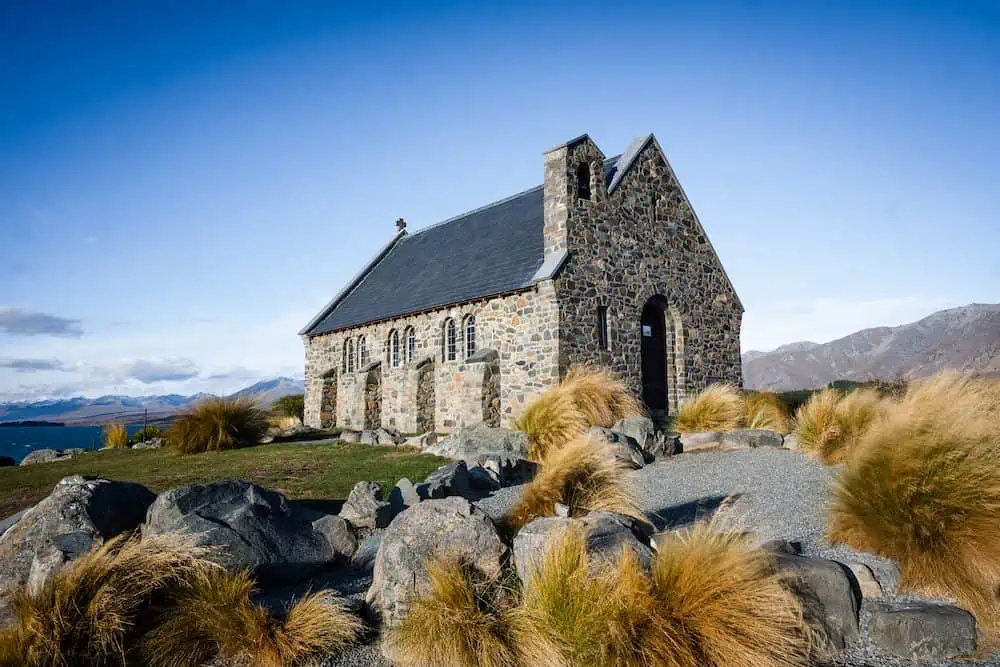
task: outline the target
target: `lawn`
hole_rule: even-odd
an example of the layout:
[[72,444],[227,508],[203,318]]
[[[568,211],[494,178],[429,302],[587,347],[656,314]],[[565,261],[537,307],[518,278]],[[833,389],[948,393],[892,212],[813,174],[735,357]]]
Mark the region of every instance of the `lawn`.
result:
[[97,476],[114,480],[139,482],[158,493],[171,488],[226,479],[244,479],[283,493],[291,499],[343,500],[356,482],[364,480],[379,481],[386,494],[400,478],[406,477],[415,483],[449,460],[419,453],[414,449],[342,444],[293,444],[263,445],[227,451],[188,455],[177,454],[166,449],[106,451],[82,454],[68,461],[37,464],[21,467],[0,468],[0,519],[36,503],[47,495],[62,477],[77,474]]

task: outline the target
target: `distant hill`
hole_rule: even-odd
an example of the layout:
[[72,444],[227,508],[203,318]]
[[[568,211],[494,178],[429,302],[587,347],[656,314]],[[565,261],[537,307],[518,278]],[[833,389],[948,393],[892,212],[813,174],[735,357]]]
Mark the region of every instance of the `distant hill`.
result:
[[[0,422],[31,420],[57,421],[69,424],[97,424],[115,421],[130,423],[141,422],[145,412],[151,421],[168,419],[186,406],[212,395],[200,393],[195,395],[185,396],[175,394],[143,397],[115,396],[104,396],[92,399],[79,397],[38,401],[0,402]],[[235,392],[232,396],[254,397],[264,406],[268,406],[283,395],[305,392],[303,380],[281,377],[260,382]]]
[[787,390],[819,387],[839,379],[862,381],[878,378],[891,379],[898,376],[909,378],[925,377],[945,369],[1000,375],[1000,304],[972,304],[967,306],[940,311],[915,322],[895,327],[881,327],[866,329],[827,343],[819,344],[806,341],[787,344],[769,352],[749,351],[743,355],[744,386],[756,389]]

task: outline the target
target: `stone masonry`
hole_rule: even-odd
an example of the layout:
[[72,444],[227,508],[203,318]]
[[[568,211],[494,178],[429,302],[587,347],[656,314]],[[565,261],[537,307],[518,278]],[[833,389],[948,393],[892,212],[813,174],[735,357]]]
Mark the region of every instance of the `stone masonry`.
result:
[[[594,362],[618,372],[638,394],[643,385],[642,313],[647,303],[656,303],[663,320],[667,407],[672,414],[681,400],[714,382],[742,383],[739,340],[743,309],[722,265],[656,140],[652,136],[631,146],[610,190],[605,180],[605,156],[587,135],[544,153],[544,246],[546,262],[562,266],[554,276],[513,292],[318,335],[304,335],[306,391],[305,421],[309,425],[360,429],[377,424],[403,433],[448,432],[472,423],[509,426],[531,399],[559,381],[572,366]],[[355,357],[353,371],[348,370],[344,344],[350,339],[355,347],[363,336],[371,361],[365,369]],[[476,354],[464,360],[465,317],[475,316]],[[457,324],[456,360],[446,360],[445,332],[449,317]],[[598,309],[606,309],[607,346],[600,347]],[[399,365],[392,366],[391,332],[397,331],[400,343]],[[412,326],[416,345],[411,361],[406,353],[405,332]],[[589,187],[580,188],[579,178],[589,178]]]

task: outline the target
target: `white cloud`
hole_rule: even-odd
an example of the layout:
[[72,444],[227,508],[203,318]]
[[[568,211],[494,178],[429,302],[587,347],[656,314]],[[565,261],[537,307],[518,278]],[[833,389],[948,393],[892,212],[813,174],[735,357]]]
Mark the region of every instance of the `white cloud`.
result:
[[830,297],[796,301],[773,302],[762,304],[746,304],[742,330],[742,351],[755,350],[768,351],[787,343],[806,340],[821,343],[837,339],[862,329],[883,326],[896,326],[917,320],[939,310],[964,304],[940,297],[905,296],[853,300],[837,297]]

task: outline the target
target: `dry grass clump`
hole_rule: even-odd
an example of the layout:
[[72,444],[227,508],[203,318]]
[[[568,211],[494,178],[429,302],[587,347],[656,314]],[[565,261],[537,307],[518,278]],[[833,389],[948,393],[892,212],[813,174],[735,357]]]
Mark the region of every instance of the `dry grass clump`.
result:
[[5,659],[2,664],[61,667],[76,665],[122,665],[124,656],[133,649],[142,630],[152,624],[153,603],[170,589],[200,570],[214,566],[206,559],[207,549],[191,546],[189,539],[171,535],[166,535],[140,540],[123,536],[108,542],[61,569],[38,590],[19,589],[13,592],[11,602],[16,618],[14,625],[5,629],[0,640],[0,654]]
[[946,373],[911,385],[901,400],[888,404],[884,417],[877,420],[865,434],[836,482],[828,527],[831,540],[894,559],[899,563],[901,589],[954,598],[977,615],[982,626],[994,634],[1000,631],[1000,600],[996,597],[1000,578],[1000,423],[990,385],[952,373]]
[[741,532],[720,529],[716,521],[699,524],[685,532],[677,533],[661,544],[653,564],[651,576],[657,609],[675,650],[675,657],[660,663],[671,667],[749,665],[757,667],[789,667],[807,664],[810,646],[799,600],[783,586],[780,576],[774,573],[767,553],[749,543]]
[[127,430],[123,424],[117,423],[113,423],[106,425],[103,429],[103,441],[105,447],[120,449],[121,448],[127,448],[129,443],[129,438]]
[[767,429],[782,433],[788,433],[790,429],[790,420],[787,408],[778,396],[772,392],[762,392],[752,391],[744,393],[743,400],[743,413],[741,422],[744,427],[750,429]]
[[408,613],[399,626],[387,633],[386,644],[394,664],[410,667],[433,665],[498,667],[516,667],[519,663],[511,619],[512,610],[517,601],[516,592],[495,578],[487,578],[460,560],[453,557],[437,557],[427,564],[431,585],[430,595],[411,600]]
[[713,384],[694,396],[683,401],[673,422],[673,429],[680,433],[708,431],[727,431],[737,427],[744,413],[744,402],[739,392],[734,386],[726,384]]
[[668,540],[655,558],[649,575],[642,568],[633,552],[625,549],[614,564],[594,564],[587,556],[583,533],[571,530],[549,542],[549,546],[526,591],[517,615],[518,639],[525,665],[556,666],[594,664],[628,667],[730,667],[735,664],[762,667],[793,667],[807,664],[809,645],[799,602],[773,573],[768,554],[748,544],[739,532],[723,531],[711,523],[701,524]]
[[813,454],[829,465],[843,462],[856,447],[860,439],[884,410],[887,403],[876,391],[866,388],[855,389],[843,396],[834,389],[828,388],[814,394],[796,413],[795,431],[802,449]]
[[517,503],[510,509],[501,522],[503,528],[513,534],[535,518],[554,515],[556,502],[569,506],[571,516],[580,515],[595,511],[610,511],[641,518],[642,514],[635,498],[626,486],[626,474],[630,469],[615,458],[601,443],[581,435],[562,447],[550,453],[533,480],[528,484]]
[[168,432],[168,444],[174,449],[183,453],[199,453],[207,451],[219,451],[257,443],[267,430],[268,426],[267,414],[253,400],[242,398],[209,398],[182,412],[176,419]]
[[154,667],[194,667],[220,660],[225,664],[261,667],[304,667],[318,664],[332,652],[344,648],[354,642],[362,628],[361,620],[345,609],[331,591],[323,591],[305,596],[297,601],[281,616],[274,616],[264,607],[251,601],[257,583],[247,571],[230,572],[216,569],[202,571],[184,583],[182,589],[164,610],[163,621],[144,638],[142,650],[145,663]]
[[581,366],[571,369],[562,383],[549,389],[531,403],[515,422],[515,427],[527,434],[532,447],[528,458],[542,462],[548,454],[558,449],[593,426],[610,427],[624,417],[645,414],[641,403],[629,390],[617,375],[608,370],[590,366]]

